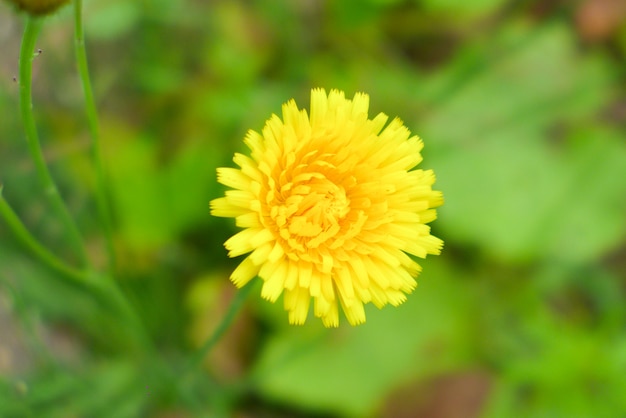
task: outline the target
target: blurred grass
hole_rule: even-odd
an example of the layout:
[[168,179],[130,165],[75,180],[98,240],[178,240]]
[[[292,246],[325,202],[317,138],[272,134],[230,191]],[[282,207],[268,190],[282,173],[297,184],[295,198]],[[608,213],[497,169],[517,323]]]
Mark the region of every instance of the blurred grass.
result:
[[[111,182],[120,281],[155,342],[155,352],[143,352],[102,302],[89,298],[42,267],[18,246],[0,222],[0,333],[0,417],[260,416],[433,417],[614,417],[626,414],[626,303],[626,181],[625,104],[626,10],[609,8],[610,0],[559,2],[489,0],[294,2],[192,1],[168,0],[132,2],[93,0],[84,5],[87,47],[100,116],[106,168]],[[217,323],[234,292],[226,277],[238,261],[228,259],[221,243],[235,230],[233,223],[209,217],[207,202],[223,193],[215,180],[215,167],[228,165],[247,129],[257,129],[291,97],[307,108],[310,88],[317,86],[370,93],[372,111],[399,117],[425,141],[424,167],[434,169],[446,200],[432,229],[447,242],[442,256],[424,261],[418,289],[401,308],[370,309],[364,326],[327,331],[313,321],[303,327],[289,327],[282,307],[254,298],[231,331],[207,360],[207,373],[183,379],[176,374]],[[91,259],[104,265],[104,245],[92,195],[95,180],[87,156],[88,135],[72,53],[72,27],[69,9],[47,20],[41,39],[42,54],[35,61],[34,106],[46,157],[87,240]],[[16,73],[21,23],[5,3],[0,3],[0,180],[7,198],[34,234],[62,257],[71,257],[58,223],[44,204],[27,151],[17,111]]]

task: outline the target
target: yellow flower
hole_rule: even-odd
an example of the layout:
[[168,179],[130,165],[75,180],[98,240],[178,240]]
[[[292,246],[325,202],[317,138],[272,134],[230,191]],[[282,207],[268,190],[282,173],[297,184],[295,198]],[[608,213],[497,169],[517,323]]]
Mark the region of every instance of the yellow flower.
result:
[[232,273],[231,280],[240,288],[258,275],[264,282],[260,296],[274,303],[284,291],[284,303],[291,324],[303,324],[308,316],[310,301],[314,299],[314,313],[328,328],[339,325],[338,302],[352,326],[365,322],[364,303],[372,302],[379,308],[386,304],[399,305],[416,286],[415,278],[422,269],[409,255],[423,258],[428,254],[439,254],[444,242],[430,234],[428,223],[436,218],[435,208],[443,203],[442,193],[431,189],[436,177],[431,170],[414,169],[420,162],[423,143],[396,118],[385,127],[388,117],[381,113],[372,119],[368,118],[369,96],[358,92],[352,100],[346,99],[344,93],[336,90],[312,89],[310,116],[292,100],[283,105],[283,120],[274,114],[267,122],[261,134],[250,130],[245,139],[252,155],[235,154],[234,161],[240,168],[217,168],[218,182],[234,189],[210,203],[213,216],[235,217],[237,226],[245,228],[225,242],[230,258],[251,252]]

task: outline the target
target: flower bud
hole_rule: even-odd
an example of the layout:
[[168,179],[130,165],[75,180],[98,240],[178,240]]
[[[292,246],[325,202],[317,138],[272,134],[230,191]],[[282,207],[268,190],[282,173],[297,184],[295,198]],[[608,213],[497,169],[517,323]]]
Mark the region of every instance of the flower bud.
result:
[[60,7],[69,2],[71,0],[6,0],[10,3],[14,4],[20,9],[34,16],[40,16],[50,14],[56,11]]

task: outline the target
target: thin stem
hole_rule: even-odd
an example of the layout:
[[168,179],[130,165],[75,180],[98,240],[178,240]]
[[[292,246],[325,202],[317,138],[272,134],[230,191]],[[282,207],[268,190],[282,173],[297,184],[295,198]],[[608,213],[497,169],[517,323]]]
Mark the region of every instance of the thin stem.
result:
[[[232,324],[237,315],[241,309],[247,297],[255,286],[249,284],[237,292],[230,304],[222,320],[214,331],[192,357],[186,363],[180,373],[175,373],[179,377],[174,385],[173,390],[178,393],[180,399],[185,401],[190,406],[196,410],[200,410],[202,406],[199,395],[194,392],[192,387],[194,380],[194,373],[198,371],[202,362],[208,353],[212,350]],[[218,391],[219,387],[212,389]]]
[[207,339],[203,345],[189,361],[185,370],[183,370],[183,375],[189,374],[198,368],[206,356],[220,340],[226,331],[227,331],[241,309],[247,297],[255,286],[249,284],[238,291],[232,301],[220,324],[217,327],[211,336]]
[[45,265],[70,280],[104,297],[107,302],[116,307],[118,311],[123,317],[123,323],[131,327],[133,332],[144,348],[151,349],[152,345],[144,325],[137,313],[112,277],[93,277],[98,273],[78,270],[68,265],[44,247],[27,229],[2,195],[2,186],[0,186],[0,218],[4,220],[19,242],[34,255]]
[[39,259],[43,263],[54,270],[60,273],[76,282],[85,283],[85,273],[74,268],[68,265],[49,251],[34,238],[23,224],[2,195],[2,188],[0,185],[0,215],[4,220],[17,239]]
[[118,312],[124,316],[123,323],[127,326],[131,328],[134,338],[138,341],[142,348],[142,352],[145,356],[147,354],[154,355],[155,349],[145,325],[134,306],[130,302],[119,286],[117,281],[111,276],[106,277],[95,277],[90,284],[104,295],[107,301],[117,308]]
[[92,140],[91,152],[95,171],[96,188],[95,192],[96,202],[100,219],[104,232],[107,248],[109,260],[109,268],[115,269],[115,255],[112,234],[110,203],[108,197],[108,189],[105,177],[101,154],[98,115],[90,79],[85,45],[82,18],[82,0],[74,0],[75,24],[75,51],[77,62],[79,76],[81,80],[85,103],[85,109],[90,133]]
[[[24,123],[29,148],[36,167],[39,178],[52,204],[66,227],[72,242],[79,254],[85,270],[80,270],[69,266],[49,251],[32,236],[0,194],[0,213],[18,239],[42,262],[65,277],[86,287],[100,295],[122,315],[121,322],[129,326],[144,347],[152,349],[152,345],[145,327],[136,311],[125,296],[112,276],[99,274],[90,270],[83,240],[62,199],[46,165],[41,148],[32,109],[32,61],[34,56],[35,44],[42,25],[42,19],[27,17],[20,55],[19,67],[20,83],[20,109]],[[96,112],[88,76],[81,21],[77,18],[76,40],[78,65],[85,93],[87,113],[91,133],[94,140],[93,154],[98,178],[98,205],[104,208],[102,212],[106,215],[106,204],[104,187],[100,187],[103,178],[101,161],[98,144],[98,129]],[[81,3],[77,0],[77,17],[81,13]],[[112,244],[108,245],[112,256]]]
[[65,227],[72,245],[79,256],[81,265],[88,266],[88,260],[83,240],[79,231],[59,193],[46,164],[41,148],[32,109],[32,63],[34,56],[35,44],[42,25],[42,19],[27,16],[23,39],[19,58],[20,110],[24,125],[29,150],[33,159],[40,182],[51,204]]

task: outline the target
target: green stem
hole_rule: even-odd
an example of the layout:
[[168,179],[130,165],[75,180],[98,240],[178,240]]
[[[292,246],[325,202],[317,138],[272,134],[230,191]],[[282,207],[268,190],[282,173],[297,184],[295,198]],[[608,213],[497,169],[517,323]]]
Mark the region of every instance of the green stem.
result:
[[[89,73],[84,37],[82,14],[82,0],[74,0],[75,36],[74,41],[78,72],[81,82],[84,95],[85,109],[90,134],[92,141],[91,147],[92,161],[94,165],[96,185],[95,194],[98,213],[104,232],[108,255],[109,268],[112,273],[115,269],[115,254],[112,233],[112,219],[108,194],[108,188],[105,175],[100,143],[98,115]],[[152,343],[141,319],[124,294],[114,277],[108,276],[99,282],[100,288],[126,317],[127,323],[135,330],[135,334],[145,348],[153,352]]]
[[105,277],[96,277],[90,283],[93,288],[95,288],[106,298],[107,302],[111,303],[123,317],[123,323],[131,329],[133,337],[140,345],[142,349],[141,353],[144,355],[154,355],[155,348],[144,323],[136,310],[122,291],[117,281],[111,276]]
[[206,356],[220,340],[226,331],[227,331],[241,309],[247,297],[255,286],[249,284],[238,291],[232,301],[220,324],[217,327],[211,336],[207,339],[203,345],[189,361],[182,375],[190,374],[193,371],[198,369]]
[[115,255],[112,234],[110,203],[108,199],[108,189],[105,177],[101,154],[98,115],[90,79],[85,45],[82,18],[82,0],[74,0],[75,26],[75,51],[79,75],[81,80],[85,103],[85,109],[90,133],[92,140],[92,145],[91,149],[93,162],[95,170],[96,184],[96,202],[100,219],[104,232],[107,248],[109,260],[109,268],[115,269]]
[[131,328],[133,332],[144,348],[151,349],[151,343],[142,321],[115,281],[112,277],[93,277],[98,273],[78,270],[68,265],[49,251],[41,244],[32,235],[23,224],[2,195],[2,186],[0,186],[0,218],[4,219],[9,228],[21,244],[39,259],[42,263],[63,276],[101,296],[122,315],[122,322]]
[[[152,347],[148,334],[138,314],[119,287],[118,283],[109,274],[105,277],[88,269],[89,264],[82,238],[76,225],[72,219],[49,172],[42,153],[32,109],[32,63],[36,41],[42,25],[42,19],[27,17],[20,55],[19,67],[20,83],[20,109],[24,123],[29,148],[40,180],[54,208],[58,213],[70,236],[73,245],[79,253],[84,270],[80,270],[69,266],[53,254],[36,240],[25,227],[1,195],[0,186],[0,213],[18,239],[45,264],[65,277],[86,287],[100,295],[117,310],[122,317],[121,322],[129,326],[144,348]],[[97,115],[87,71],[87,64],[82,32],[82,24],[79,18],[81,11],[80,1],[76,1],[77,5],[76,51],[85,97],[89,125],[94,144],[93,153],[98,183],[98,206],[106,220],[107,236],[112,263],[112,244],[106,208],[105,190],[102,186],[104,179],[99,149]]]
[[0,186],[0,215],[5,221],[9,228],[18,240],[47,266],[69,278],[76,282],[85,283],[85,278],[84,272],[78,270],[68,265],[49,251],[34,238],[23,224],[2,195],[2,186]]
[[23,121],[29,149],[34,162],[39,179],[48,198],[53,208],[57,213],[65,227],[72,245],[79,256],[81,265],[88,266],[88,260],[83,240],[77,227],[70,215],[64,202],[60,195],[47,167],[41,148],[32,109],[32,61],[34,57],[35,44],[42,25],[42,19],[27,16],[21,48],[19,62],[20,104],[20,110]]
[[[185,402],[196,411],[202,410],[202,396],[194,392],[194,374],[199,370],[202,363],[206,356],[215,346],[221,339],[232,324],[237,315],[241,309],[247,297],[256,286],[249,284],[237,292],[230,304],[222,320],[214,331],[207,339],[200,349],[189,359],[180,372],[169,371],[179,377],[174,379],[173,391],[177,392],[181,400]],[[219,391],[219,387],[215,387],[211,391]]]

